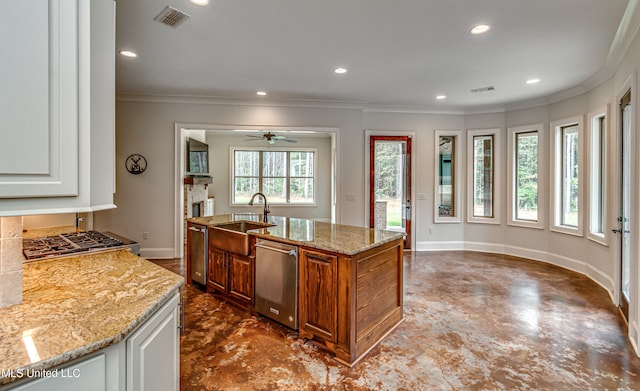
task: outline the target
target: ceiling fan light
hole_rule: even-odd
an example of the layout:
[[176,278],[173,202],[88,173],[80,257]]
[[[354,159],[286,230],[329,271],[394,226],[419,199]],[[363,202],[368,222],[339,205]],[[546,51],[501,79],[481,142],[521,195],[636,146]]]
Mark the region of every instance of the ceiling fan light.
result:
[[490,26],[488,25],[481,24],[473,27],[470,31],[471,34],[476,35],[485,33],[489,31],[490,30]]

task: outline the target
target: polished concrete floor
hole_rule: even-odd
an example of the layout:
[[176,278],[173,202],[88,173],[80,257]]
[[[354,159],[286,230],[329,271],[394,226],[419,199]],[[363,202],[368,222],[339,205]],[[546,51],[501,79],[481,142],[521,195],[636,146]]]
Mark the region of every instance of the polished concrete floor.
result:
[[[626,337],[626,326],[605,290],[584,276],[547,264],[501,255],[467,252],[444,252],[440,253],[406,253],[405,258],[405,321],[352,369],[336,363],[329,354],[308,342],[298,339],[297,333],[268,320],[259,318],[192,287],[186,287],[186,331],[181,340],[182,391],[201,390],[579,390],[640,390],[640,362]],[[155,262],[179,273],[184,270],[180,260]]]

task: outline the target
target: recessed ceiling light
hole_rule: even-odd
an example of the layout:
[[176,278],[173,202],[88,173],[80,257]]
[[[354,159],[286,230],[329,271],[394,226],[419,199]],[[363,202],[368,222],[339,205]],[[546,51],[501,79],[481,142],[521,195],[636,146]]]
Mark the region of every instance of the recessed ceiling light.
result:
[[347,69],[342,67],[339,67],[334,70],[334,72],[337,74],[343,74],[347,73]]
[[536,84],[540,82],[540,79],[538,78],[533,78],[528,80],[527,79],[526,84]]
[[490,26],[488,25],[481,24],[481,25],[474,26],[470,31],[471,34],[476,35],[485,33],[490,30]]
[[436,98],[438,100],[442,100],[446,99],[446,95],[437,95]]
[[205,6],[209,4],[209,0],[188,0],[192,3],[199,6]]
[[264,91],[257,91],[256,94],[260,96],[265,96],[268,94]]
[[138,57],[137,56],[137,54],[135,52],[127,50],[121,50],[119,53],[124,56],[134,58]]

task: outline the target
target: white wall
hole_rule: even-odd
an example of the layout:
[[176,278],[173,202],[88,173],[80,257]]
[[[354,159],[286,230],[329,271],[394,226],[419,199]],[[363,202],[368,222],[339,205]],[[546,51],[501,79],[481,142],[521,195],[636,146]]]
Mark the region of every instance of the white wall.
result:
[[[117,111],[116,129],[117,135],[117,182],[115,200],[118,209],[97,213],[94,222],[96,229],[110,230],[141,243],[141,254],[146,255],[173,257],[175,194],[174,183],[175,171],[175,123],[231,125],[242,126],[330,127],[339,129],[337,150],[339,150],[336,189],[338,199],[337,222],[361,226],[365,219],[360,200],[364,197],[364,171],[362,135],[362,111],[357,109],[301,108],[269,106],[229,105],[183,102],[126,101],[119,100],[116,107]],[[124,167],[125,158],[134,152],[144,155],[148,162],[148,168],[142,175],[130,175]],[[305,210],[306,217],[329,218],[330,214],[324,206],[312,214],[309,210]],[[356,201],[345,201],[346,194],[354,194]],[[149,232],[148,239],[143,239],[142,232]]]

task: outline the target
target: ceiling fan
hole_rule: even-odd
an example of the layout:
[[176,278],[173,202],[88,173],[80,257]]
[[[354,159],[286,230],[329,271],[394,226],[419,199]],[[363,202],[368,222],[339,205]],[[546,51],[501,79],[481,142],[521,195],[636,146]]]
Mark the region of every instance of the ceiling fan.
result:
[[275,134],[270,132],[266,132],[261,135],[248,135],[246,136],[251,138],[247,140],[244,141],[268,140],[267,141],[270,145],[275,144],[276,141],[282,141],[292,143],[297,143],[297,140],[288,138],[284,136],[278,135]]

